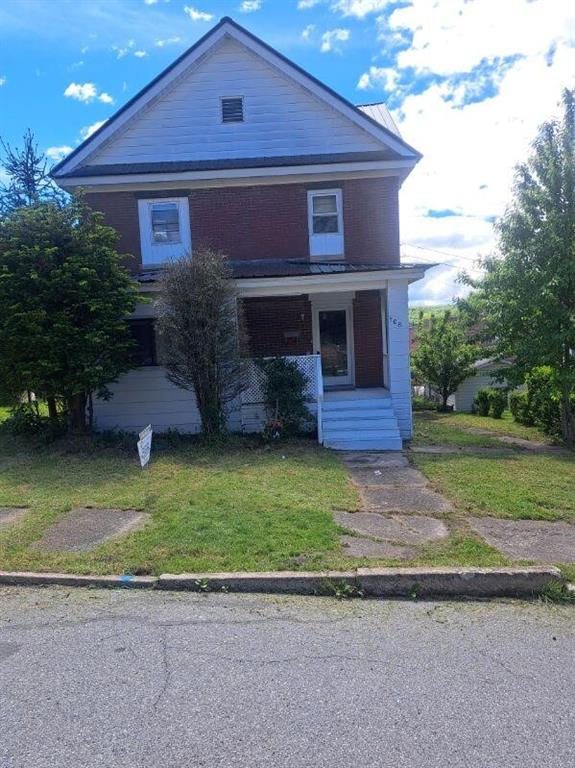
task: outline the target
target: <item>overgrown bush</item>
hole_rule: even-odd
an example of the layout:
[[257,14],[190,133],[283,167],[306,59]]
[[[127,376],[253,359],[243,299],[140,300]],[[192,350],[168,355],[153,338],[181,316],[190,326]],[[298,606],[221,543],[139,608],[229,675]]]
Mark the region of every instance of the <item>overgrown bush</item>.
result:
[[533,426],[533,418],[530,410],[527,392],[514,391],[510,395],[509,401],[511,413],[512,413],[514,420],[521,424],[529,426]]
[[489,414],[491,401],[490,400],[490,388],[480,388],[477,392],[473,402],[473,408],[474,412],[481,416],[488,416]]
[[306,404],[306,378],[295,362],[281,357],[257,361],[265,375],[264,394],[268,408],[270,419],[282,423],[282,432],[286,434],[296,434],[309,426],[310,414]]
[[52,442],[66,433],[67,427],[67,414],[59,412],[56,418],[51,419],[46,415],[41,414],[35,403],[20,403],[12,408],[11,414],[3,424],[3,428],[18,436],[39,438],[42,442]]
[[508,398],[506,390],[502,388],[494,388],[496,387],[490,389],[489,394],[490,416],[496,419],[501,419],[507,405]]
[[414,395],[412,399],[412,407],[414,411],[437,410],[439,403],[423,396]]

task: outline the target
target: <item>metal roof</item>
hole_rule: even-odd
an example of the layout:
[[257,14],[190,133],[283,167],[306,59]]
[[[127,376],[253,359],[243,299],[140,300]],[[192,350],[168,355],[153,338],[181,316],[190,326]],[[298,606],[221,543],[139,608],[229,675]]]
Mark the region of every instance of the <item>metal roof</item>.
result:
[[[421,265],[411,264],[354,263],[342,261],[311,262],[301,259],[286,260],[274,259],[258,259],[256,260],[235,260],[229,262],[234,279],[246,279],[280,277],[290,277],[327,274],[340,274],[393,271],[413,268]],[[163,274],[161,269],[143,271],[134,276],[137,281],[144,284],[158,282]]]
[[347,153],[333,153],[287,156],[220,159],[193,161],[169,161],[134,163],[124,163],[81,166],[66,174],[62,174],[58,178],[77,178],[114,175],[158,173],[173,173],[252,168],[262,168],[361,162],[378,161],[394,159],[398,156],[390,150]]
[[389,131],[395,134],[398,138],[402,138],[399,130],[385,103],[373,103],[371,104],[357,105],[358,109],[373,120],[379,123]]

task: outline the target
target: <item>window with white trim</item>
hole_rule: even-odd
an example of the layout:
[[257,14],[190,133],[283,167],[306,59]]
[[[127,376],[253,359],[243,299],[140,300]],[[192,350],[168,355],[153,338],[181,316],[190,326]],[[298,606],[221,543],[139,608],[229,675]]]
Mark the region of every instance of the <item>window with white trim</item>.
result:
[[143,200],[138,201],[139,220],[142,263],[144,267],[157,266],[178,258],[191,251],[191,236],[188,198],[162,198]]
[[342,258],[344,254],[342,195],[341,189],[331,189],[327,190],[314,190],[308,191],[308,219],[310,256],[318,258]]

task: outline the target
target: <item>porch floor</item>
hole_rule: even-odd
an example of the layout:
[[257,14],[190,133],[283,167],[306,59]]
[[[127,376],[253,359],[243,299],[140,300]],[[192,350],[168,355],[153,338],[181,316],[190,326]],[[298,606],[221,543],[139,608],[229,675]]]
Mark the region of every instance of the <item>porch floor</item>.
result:
[[389,390],[383,387],[376,387],[372,388],[354,388],[328,389],[324,391],[324,400],[329,401],[334,401],[352,399],[378,399],[391,397]]

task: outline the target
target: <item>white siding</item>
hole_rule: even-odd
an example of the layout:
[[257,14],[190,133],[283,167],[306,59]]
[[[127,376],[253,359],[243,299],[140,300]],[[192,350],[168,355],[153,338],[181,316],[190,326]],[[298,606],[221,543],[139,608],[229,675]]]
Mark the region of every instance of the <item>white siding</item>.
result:
[[479,389],[486,387],[492,387],[503,386],[493,379],[493,369],[482,369],[481,373],[477,375],[469,377],[463,381],[453,396],[454,411],[465,412],[471,412],[474,399]]
[[[381,142],[303,88],[235,40],[225,38],[165,93],[126,125],[124,129],[87,160],[87,164],[100,164],[272,156],[381,150]],[[245,123],[221,123],[220,98],[230,95],[244,96]]]
[[389,361],[389,389],[391,394],[394,411],[398,422],[400,432],[402,439],[409,439],[412,435],[411,373],[410,372],[409,341],[408,297],[408,280],[389,281],[387,292],[387,338]]

